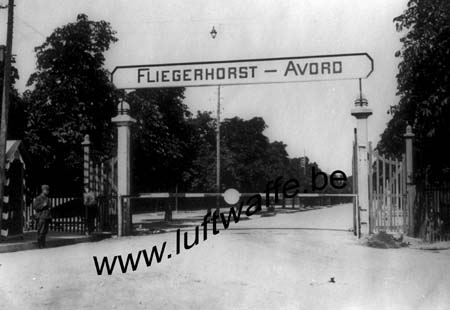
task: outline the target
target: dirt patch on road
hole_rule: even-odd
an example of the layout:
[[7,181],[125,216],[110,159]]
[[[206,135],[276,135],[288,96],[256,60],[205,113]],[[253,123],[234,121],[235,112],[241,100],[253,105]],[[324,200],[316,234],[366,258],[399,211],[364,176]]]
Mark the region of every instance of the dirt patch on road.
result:
[[369,247],[380,248],[398,248],[405,247],[409,246],[409,244],[403,241],[403,236],[396,238],[392,235],[385,232],[379,232],[379,233],[369,236],[367,240],[367,244]]

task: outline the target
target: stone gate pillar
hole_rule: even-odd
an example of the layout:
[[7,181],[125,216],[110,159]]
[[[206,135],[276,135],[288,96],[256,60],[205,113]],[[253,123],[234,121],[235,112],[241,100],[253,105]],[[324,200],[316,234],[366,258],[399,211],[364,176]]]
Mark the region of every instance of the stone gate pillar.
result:
[[125,200],[121,199],[122,196],[130,194],[130,149],[131,143],[130,125],[137,121],[128,114],[130,107],[128,103],[124,101],[120,101],[118,108],[118,115],[111,120],[115,123],[118,129],[117,160],[118,169],[117,167],[118,179],[117,189],[118,201],[118,236],[127,235],[131,233],[131,216],[129,200]]
[[413,167],[413,140],[415,135],[412,131],[412,127],[409,125],[406,126],[406,132],[403,136],[405,140],[405,150],[406,154],[405,158],[406,162],[406,177],[407,197],[408,219],[408,235],[413,236],[414,232],[414,217],[413,208],[415,197],[416,192],[414,176]]
[[369,176],[368,147],[368,117],[372,114],[372,110],[368,106],[368,100],[361,96],[355,100],[355,107],[351,111],[351,115],[357,119],[357,174],[358,178],[357,182],[358,194],[358,198],[360,214],[361,234],[366,235],[367,236],[371,231],[370,223],[369,196]]
[[82,143],[81,143],[83,150],[83,184],[84,186],[83,191],[84,193],[84,188],[88,188],[91,189],[90,182],[90,144],[91,146],[90,138],[88,134],[86,134]]

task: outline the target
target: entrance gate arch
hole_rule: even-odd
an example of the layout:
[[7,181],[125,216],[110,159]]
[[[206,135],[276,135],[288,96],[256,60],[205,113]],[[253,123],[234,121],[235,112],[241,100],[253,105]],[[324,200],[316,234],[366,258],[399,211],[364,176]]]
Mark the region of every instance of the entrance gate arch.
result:
[[[144,88],[192,87],[283,83],[289,83],[334,80],[359,80],[361,94],[361,79],[368,78],[373,71],[374,67],[373,59],[366,53],[343,54],[274,58],[203,62],[137,65],[116,66],[111,75],[111,79],[117,88],[128,90]],[[118,198],[118,236],[131,233],[131,218],[129,206],[123,203],[121,197],[130,196],[130,124],[136,121],[128,114],[129,108],[127,102],[120,102],[118,109],[118,115],[111,120],[118,126],[118,146],[117,150],[118,174],[117,194]],[[357,133],[356,156],[354,160],[358,178],[357,207],[356,216],[361,225],[361,233],[366,234],[370,232],[369,209],[368,166],[368,132],[367,119],[372,113],[360,94],[360,99],[350,113],[357,118]]]

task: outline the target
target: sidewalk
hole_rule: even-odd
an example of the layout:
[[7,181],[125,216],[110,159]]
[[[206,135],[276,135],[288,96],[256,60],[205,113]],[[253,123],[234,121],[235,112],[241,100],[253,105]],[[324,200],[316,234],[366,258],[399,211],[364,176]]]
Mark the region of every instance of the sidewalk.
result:
[[[46,248],[56,247],[74,244],[84,242],[89,242],[98,241],[107,238],[111,237],[111,233],[95,233],[90,236],[79,234],[70,233],[64,232],[49,232],[46,239]],[[22,237],[17,237],[13,239],[0,241],[0,253],[14,252],[27,250],[38,249],[37,243],[36,242],[37,238],[37,234],[34,230],[30,232],[25,232]]]

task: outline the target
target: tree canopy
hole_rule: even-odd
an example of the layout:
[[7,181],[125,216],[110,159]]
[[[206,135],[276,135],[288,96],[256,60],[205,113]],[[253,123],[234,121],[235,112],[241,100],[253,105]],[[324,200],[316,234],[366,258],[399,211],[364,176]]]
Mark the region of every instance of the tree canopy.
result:
[[[285,179],[295,178],[299,180],[301,188],[306,189],[311,187],[311,169],[313,165],[319,171],[317,163],[310,163],[306,159],[306,169],[302,168],[300,164],[300,158],[289,158],[285,144],[280,141],[270,142],[264,131],[268,126],[262,118],[256,117],[246,120],[234,116],[221,122],[221,189],[230,188],[235,188],[242,192],[259,192],[265,190],[267,182],[281,176]],[[185,173],[188,190],[196,192],[216,192],[216,140],[215,136],[216,120],[212,118],[210,113],[199,112],[195,118],[191,119],[191,123],[195,123],[195,129],[199,134],[196,148],[197,152],[192,163],[192,167]]]
[[450,61],[450,2],[446,0],[409,0],[407,9],[399,16],[394,19],[396,29],[405,35],[401,38],[402,49],[396,52],[396,57],[401,58],[397,80],[397,93],[400,99],[392,118],[382,136],[377,148],[384,153],[399,156],[404,151],[403,136],[407,122],[412,126],[415,134],[416,166],[419,176],[427,172],[429,176],[441,177],[449,174],[450,162],[450,149],[445,146],[450,134]]
[[133,145],[132,159],[133,171],[133,183],[135,191],[173,191],[177,185],[181,185],[183,172],[189,168],[195,154],[195,147],[191,144],[195,136],[194,128],[187,122],[191,115],[183,101],[184,97],[184,88],[169,88],[165,89],[140,89],[128,94],[127,99],[131,107],[130,113],[138,121],[132,129]]
[[82,157],[80,144],[85,134],[89,134],[93,143],[94,153],[100,156],[108,154],[112,147],[114,129],[110,119],[115,115],[117,103],[117,93],[109,80],[109,73],[103,68],[104,54],[117,39],[109,23],[104,21],[91,21],[85,14],[80,14],[74,22],[58,28],[47,38],[43,44],[35,48],[37,60],[37,71],[30,76],[27,85],[33,88],[25,93],[27,122],[25,130],[25,139],[40,178],[39,182],[51,183],[56,191],[68,189],[80,188],[82,173],[81,165]]

